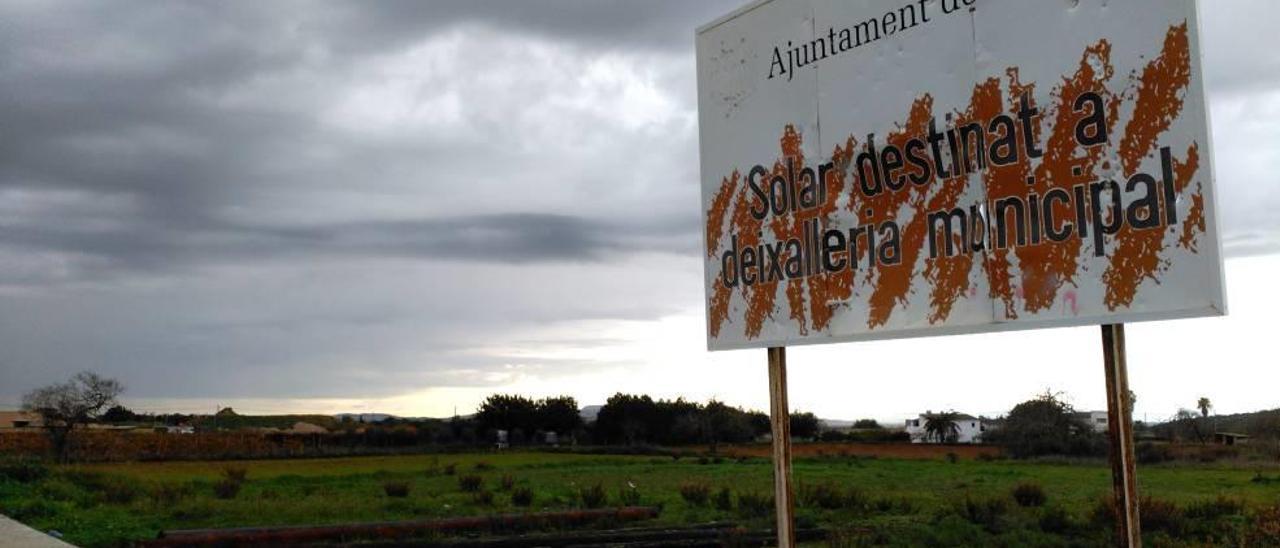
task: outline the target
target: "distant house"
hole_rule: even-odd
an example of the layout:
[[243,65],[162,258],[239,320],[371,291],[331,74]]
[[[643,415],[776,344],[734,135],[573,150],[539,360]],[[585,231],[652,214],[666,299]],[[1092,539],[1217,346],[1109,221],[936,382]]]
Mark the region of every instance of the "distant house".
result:
[[[983,432],[985,432],[989,422],[977,417],[962,413],[957,415],[954,420],[958,433],[955,443],[980,443]],[[930,417],[934,416],[933,412],[927,412],[914,419],[907,419],[905,423],[905,430],[911,439],[912,443],[925,443],[935,441],[927,439],[926,424]]]
[[43,421],[39,415],[20,411],[0,411],[0,431],[30,431],[40,429],[43,425]]
[[1250,437],[1248,434],[1227,432],[1217,432],[1213,434],[1215,444],[1224,445],[1234,445],[1247,443],[1247,442]]
[[1098,411],[1086,411],[1074,413],[1074,417],[1089,424],[1093,431],[1099,433],[1106,433],[1109,429],[1107,411]]

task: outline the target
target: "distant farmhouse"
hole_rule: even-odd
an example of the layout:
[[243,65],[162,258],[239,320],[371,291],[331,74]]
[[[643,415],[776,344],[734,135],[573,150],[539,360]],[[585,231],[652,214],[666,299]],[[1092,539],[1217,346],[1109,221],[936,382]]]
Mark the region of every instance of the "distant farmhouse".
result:
[[[965,444],[980,443],[982,435],[990,424],[990,421],[959,412],[955,417],[953,421],[956,427],[957,435],[955,442]],[[911,443],[939,443],[939,440],[928,439],[926,425],[929,419],[935,415],[931,411],[927,411],[913,419],[907,419],[905,423],[905,429],[911,439]]]
[[38,415],[20,411],[0,411],[0,431],[30,431],[39,430],[43,425],[42,418]]
[[1089,424],[1095,433],[1106,433],[1108,430],[1108,420],[1106,411],[1085,411],[1074,413],[1074,417]]

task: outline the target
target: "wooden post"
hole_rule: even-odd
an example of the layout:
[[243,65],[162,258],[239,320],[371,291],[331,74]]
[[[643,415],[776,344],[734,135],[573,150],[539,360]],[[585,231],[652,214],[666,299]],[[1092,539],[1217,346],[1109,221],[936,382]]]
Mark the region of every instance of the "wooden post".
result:
[[1142,544],[1139,517],[1139,506],[1136,481],[1130,393],[1128,384],[1123,324],[1107,324],[1102,326],[1107,395],[1109,454],[1112,471],[1116,516],[1117,545],[1126,548],[1138,548]]
[[785,347],[770,347],[768,351],[768,361],[770,396],[770,411],[773,457],[773,467],[775,490],[777,548],[791,548],[795,547],[794,508],[792,482],[789,408],[787,396]]

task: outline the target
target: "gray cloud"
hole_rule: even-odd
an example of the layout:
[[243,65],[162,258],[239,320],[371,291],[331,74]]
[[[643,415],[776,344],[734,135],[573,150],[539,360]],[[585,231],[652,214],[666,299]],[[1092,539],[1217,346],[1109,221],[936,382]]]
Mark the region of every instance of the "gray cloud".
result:
[[[625,1],[474,2],[461,1],[360,3],[270,2],[7,2],[0,5],[0,121],[0,398],[87,367],[124,378],[135,396],[315,396],[384,395],[427,386],[487,383],[518,361],[547,377],[585,364],[569,359],[529,358],[508,350],[554,339],[579,349],[608,346],[613,336],[570,336],[545,330],[584,320],[649,320],[700,306],[697,146],[692,45],[694,27],[736,7],[737,2]],[[1241,54],[1280,49],[1280,37],[1265,30],[1277,8],[1266,2],[1240,3],[1233,9],[1205,10],[1204,47],[1216,128],[1216,156],[1226,248],[1234,255],[1280,251],[1275,184],[1280,136],[1268,122],[1280,104],[1275,56]]]

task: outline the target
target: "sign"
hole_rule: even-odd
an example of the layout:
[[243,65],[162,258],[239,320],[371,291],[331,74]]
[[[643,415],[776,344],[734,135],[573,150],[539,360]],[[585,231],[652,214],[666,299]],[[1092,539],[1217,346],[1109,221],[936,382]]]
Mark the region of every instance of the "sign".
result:
[[699,29],[696,39],[708,347],[716,350],[1222,315],[1226,313],[1195,1],[1121,2],[1102,0],[772,0],[756,2]]

